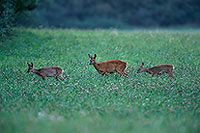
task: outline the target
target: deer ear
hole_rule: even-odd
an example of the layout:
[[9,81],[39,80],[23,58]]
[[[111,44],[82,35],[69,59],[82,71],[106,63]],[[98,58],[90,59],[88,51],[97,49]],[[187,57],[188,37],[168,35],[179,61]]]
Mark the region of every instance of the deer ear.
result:
[[96,54],[94,54],[94,58],[96,58]]
[[142,62],[142,66],[144,66],[144,62]]
[[30,66],[30,65],[27,61],[27,65]]
[[92,55],[88,54],[89,58],[91,58],[91,56]]
[[33,66],[33,63],[31,61],[31,66]]

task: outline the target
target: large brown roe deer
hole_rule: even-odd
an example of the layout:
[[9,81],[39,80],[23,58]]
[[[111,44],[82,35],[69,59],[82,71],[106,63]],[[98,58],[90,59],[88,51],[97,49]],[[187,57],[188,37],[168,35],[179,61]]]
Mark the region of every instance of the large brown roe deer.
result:
[[175,79],[177,79],[173,76],[174,70],[174,66],[169,64],[167,64],[151,67],[153,68],[146,68],[144,67],[144,63],[142,63],[142,64],[138,70],[137,73],[147,72],[146,73],[152,74],[152,76],[153,78],[155,74],[158,75],[165,73],[166,73],[170,74],[168,75],[174,78]]
[[119,74],[124,76],[128,76],[127,72],[126,74],[125,72],[126,66],[127,68],[127,63],[119,60],[114,60],[98,63],[96,61],[96,55],[95,53],[93,58],[89,53],[88,55],[90,59],[90,61],[89,65],[93,65],[100,75],[101,73],[103,77],[105,73],[106,76],[108,76],[108,73],[115,73],[115,72],[119,73]]
[[62,68],[58,67],[59,66],[54,67],[50,67],[38,69],[35,69],[32,62],[30,63],[32,64],[27,63],[29,67],[27,72],[30,73],[28,72],[32,72],[37,75],[44,80],[45,80],[46,77],[53,77],[58,81],[59,79],[63,81],[64,81],[64,78],[62,76],[63,72]]

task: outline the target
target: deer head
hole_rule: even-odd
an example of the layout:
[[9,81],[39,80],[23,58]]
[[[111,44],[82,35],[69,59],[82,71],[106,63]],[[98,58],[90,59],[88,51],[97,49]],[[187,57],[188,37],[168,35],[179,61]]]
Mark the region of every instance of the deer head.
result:
[[93,65],[96,61],[96,55],[95,53],[93,58],[89,53],[88,55],[90,59],[90,61],[89,65]]
[[32,61],[31,64],[27,63],[27,64],[29,67],[27,73],[32,72],[33,72],[34,67]]
[[148,72],[148,69],[144,67],[144,62],[142,62],[142,64],[139,68],[137,72],[137,73]]

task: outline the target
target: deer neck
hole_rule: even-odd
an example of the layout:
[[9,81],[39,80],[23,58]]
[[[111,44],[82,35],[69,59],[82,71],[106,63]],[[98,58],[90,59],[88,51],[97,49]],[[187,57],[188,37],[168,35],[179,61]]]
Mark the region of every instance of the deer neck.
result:
[[97,71],[99,71],[100,67],[99,68],[99,63],[94,62],[93,66],[94,66]]
[[32,73],[33,72],[35,74],[40,75],[40,71],[36,69],[33,69]]

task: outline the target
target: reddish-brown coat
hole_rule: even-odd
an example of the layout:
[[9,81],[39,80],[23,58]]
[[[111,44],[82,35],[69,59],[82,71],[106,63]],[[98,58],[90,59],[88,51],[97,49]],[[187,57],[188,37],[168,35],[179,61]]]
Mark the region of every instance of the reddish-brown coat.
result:
[[93,65],[100,75],[101,73],[103,77],[104,73],[107,77],[108,75],[108,73],[115,73],[115,72],[119,73],[119,74],[124,76],[128,76],[127,72],[126,74],[125,72],[126,66],[127,68],[127,63],[120,60],[114,60],[98,63],[96,63],[96,53],[93,58],[89,53],[88,55],[90,58],[90,65]]

